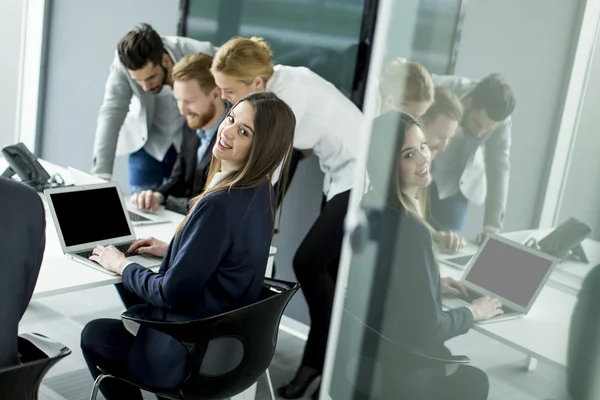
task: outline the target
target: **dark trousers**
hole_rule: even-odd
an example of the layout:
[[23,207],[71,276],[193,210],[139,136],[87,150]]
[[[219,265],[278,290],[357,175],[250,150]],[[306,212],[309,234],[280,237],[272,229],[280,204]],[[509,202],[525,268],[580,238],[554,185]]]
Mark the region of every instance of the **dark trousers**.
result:
[[446,199],[440,199],[436,183],[433,181],[429,187],[429,206],[431,210],[431,214],[434,220],[434,224],[439,230],[448,231],[459,232],[462,227],[468,206],[468,201],[460,191],[456,194]]
[[[397,375],[394,379],[387,379],[387,387],[384,387],[384,399],[391,398],[403,399],[436,400],[484,400],[488,398],[489,386],[489,381],[487,375],[482,371],[474,367],[461,365],[453,374],[446,376],[444,368],[426,369],[421,369],[398,379]],[[387,395],[392,395],[395,397],[387,397]]]
[[311,329],[306,343],[302,365],[322,372],[333,303],[337,274],[344,232],[344,222],[348,206],[350,190],[337,195],[325,204],[319,216],[298,248],[293,261],[294,270],[307,302],[311,321]]
[[177,158],[177,152],[174,146],[171,146],[167,153],[162,161],[157,160],[149,154],[142,148],[129,155],[129,169],[130,193],[135,193],[149,189],[153,190],[159,187],[165,179],[169,178]]
[[[93,378],[96,379],[101,373],[98,367],[105,368],[116,376],[127,377],[127,362],[135,338],[124,327],[121,320],[111,319],[98,319],[90,322],[84,327],[81,336],[81,348],[85,360]],[[100,384],[100,389],[107,400],[127,399],[132,400],[143,400],[141,391],[136,387],[116,379],[107,378]]]

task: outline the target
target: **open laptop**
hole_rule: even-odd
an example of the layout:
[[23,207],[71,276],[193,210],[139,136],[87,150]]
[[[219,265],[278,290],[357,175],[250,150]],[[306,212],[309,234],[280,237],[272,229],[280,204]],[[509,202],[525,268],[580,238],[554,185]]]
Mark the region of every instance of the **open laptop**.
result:
[[[106,246],[113,245],[126,254],[129,247],[136,239],[131,222],[117,184],[113,182],[99,184],[48,189],[44,192],[53,221],[56,228],[63,253],[74,260],[101,271],[112,275],[116,275],[100,266],[95,262],[88,259],[96,245]],[[160,265],[162,259],[150,256],[132,255],[125,254],[129,260],[145,267],[150,268]]]
[[[445,264],[464,271],[470,264],[479,249],[479,245],[469,242],[465,248],[455,253],[450,253],[438,252],[438,259]],[[533,235],[529,232],[524,232],[516,237],[515,234],[511,234],[509,240],[525,245]]]
[[505,238],[495,235],[490,235],[486,239],[472,260],[461,281],[469,294],[469,299],[451,298],[443,298],[443,305],[450,309],[461,307],[469,304],[472,300],[486,295],[492,297],[497,298],[502,302],[504,314],[478,323],[484,323],[523,317],[528,313],[557,263],[558,259]]
[[[138,209],[128,201],[127,208],[130,219],[135,226],[164,223],[171,222],[167,219],[150,213],[146,213]],[[76,186],[84,185],[105,183],[106,181],[95,176],[69,166],[68,170],[71,175],[73,181]]]

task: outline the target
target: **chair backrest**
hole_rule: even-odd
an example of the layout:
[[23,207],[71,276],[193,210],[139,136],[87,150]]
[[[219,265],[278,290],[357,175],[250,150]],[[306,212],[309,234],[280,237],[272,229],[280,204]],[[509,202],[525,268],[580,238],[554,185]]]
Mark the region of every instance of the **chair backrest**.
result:
[[567,368],[567,387],[571,400],[595,400],[600,398],[600,315],[597,308],[600,303],[600,265],[596,265],[588,274],[584,280],[572,316],[569,337]]
[[11,367],[0,369],[0,400],[33,400],[38,398],[38,393],[39,387],[43,378],[49,369],[61,359],[72,353],[69,348],[42,335],[33,333],[34,334],[24,334],[19,337],[18,346],[22,364]]
[[191,351],[192,372],[180,389],[183,398],[192,400],[205,399],[225,399],[239,394],[254,384],[268,368],[275,350],[280,320],[289,301],[299,288],[300,284],[265,278],[260,298],[256,303],[206,320],[205,330],[210,336],[204,346],[184,343]]

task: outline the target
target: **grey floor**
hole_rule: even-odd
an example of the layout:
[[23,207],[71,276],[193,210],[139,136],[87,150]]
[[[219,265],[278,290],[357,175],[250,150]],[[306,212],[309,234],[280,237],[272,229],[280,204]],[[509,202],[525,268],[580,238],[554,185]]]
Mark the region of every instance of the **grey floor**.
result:
[[[20,326],[20,332],[37,332],[42,333],[66,345],[72,350],[73,354],[60,362],[48,373],[40,391],[40,400],[83,400],[89,398],[92,380],[86,369],[79,347],[79,335],[86,322],[98,318],[104,317],[117,318],[122,310],[120,301],[113,287],[104,287],[33,301],[30,305]],[[491,389],[490,400],[508,399],[513,400],[540,400],[545,399],[566,400],[564,371],[541,363],[534,372],[526,372],[524,368],[525,357],[518,352],[474,332],[448,342],[454,353],[470,355],[472,364],[485,370],[490,377]],[[275,387],[279,386],[291,378],[302,354],[303,341],[281,331],[279,338],[277,350],[270,368]],[[261,400],[270,398],[263,381],[259,382],[257,400]],[[315,387],[311,387],[307,396],[311,394]],[[148,395],[148,399],[155,398]]]

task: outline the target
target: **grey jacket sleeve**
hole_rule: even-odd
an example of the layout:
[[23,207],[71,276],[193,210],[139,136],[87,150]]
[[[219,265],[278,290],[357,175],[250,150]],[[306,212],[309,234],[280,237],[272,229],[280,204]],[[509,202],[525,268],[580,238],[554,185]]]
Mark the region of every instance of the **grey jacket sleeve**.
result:
[[485,165],[487,184],[487,194],[485,204],[484,229],[495,233],[503,228],[509,183],[510,167],[510,160],[509,160],[511,141],[511,122],[510,118],[501,124],[485,143]]
[[133,92],[128,76],[117,57],[115,57],[110,69],[110,73],[106,83],[104,98],[99,113],[94,145],[92,173],[97,174],[112,174],[119,133],[128,112]]

